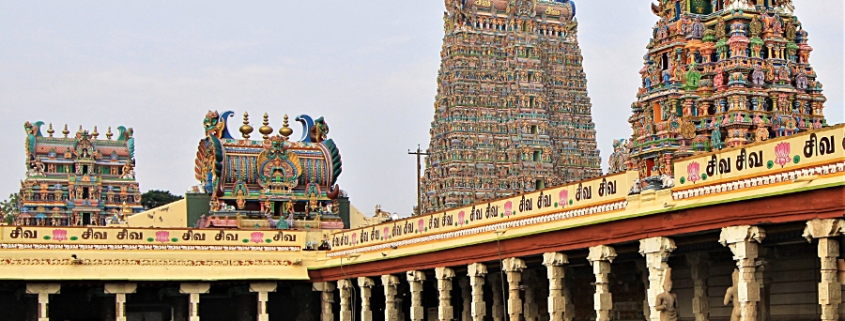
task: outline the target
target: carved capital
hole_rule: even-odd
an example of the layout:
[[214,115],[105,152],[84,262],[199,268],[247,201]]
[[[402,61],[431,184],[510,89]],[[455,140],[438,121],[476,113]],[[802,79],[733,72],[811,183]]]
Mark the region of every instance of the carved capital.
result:
[[589,249],[589,253],[587,257],[591,264],[598,261],[607,261],[612,262],[617,255],[614,248],[609,246],[603,245],[591,247]]
[[520,272],[526,268],[528,268],[527,267],[523,260],[518,258],[507,258],[503,260],[503,270],[506,272]]
[[104,292],[107,294],[124,294],[135,293],[137,288],[137,283],[106,283],[104,286]]
[[414,283],[415,282],[422,282],[426,280],[426,277],[424,272],[420,271],[408,271],[406,274],[407,278],[406,278],[408,282]]
[[640,254],[644,256],[651,253],[664,253],[668,254],[676,249],[676,246],[674,240],[664,237],[653,237],[649,238],[640,240]]
[[343,289],[349,289],[353,287],[352,281],[348,279],[344,279],[342,280],[338,280],[337,283],[338,288]]
[[335,291],[337,287],[334,283],[330,282],[317,282],[312,285],[312,289],[313,291],[322,292],[331,292]]
[[399,285],[400,282],[398,277],[393,275],[382,275],[381,278],[382,284],[385,286],[391,286],[395,287]]
[[435,275],[436,279],[441,280],[449,280],[455,277],[455,273],[453,272],[455,271],[450,268],[444,267],[437,267],[439,268],[435,268]]
[[737,243],[749,241],[753,240],[760,244],[765,237],[765,232],[763,228],[755,226],[745,225],[735,226],[722,228],[719,242],[724,246]]
[[26,294],[60,294],[61,284],[57,283],[26,283]]
[[803,237],[807,239],[810,243],[815,238],[824,238],[835,237],[841,235],[842,230],[845,225],[845,221],[838,219],[814,219],[806,222],[806,226],[803,233]]
[[210,283],[180,283],[180,293],[185,294],[201,294],[208,293],[210,289]]
[[251,282],[249,288],[250,292],[275,292],[277,288],[277,282]]
[[554,252],[543,253],[543,260],[542,264],[547,267],[558,266],[562,266],[569,263],[568,260],[568,256],[562,253]]
[[469,265],[468,266],[468,276],[473,277],[484,277],[488,273],[487,269],[485,265],[480,263],[474,263]]
[[359,287],[364,288],[370,288],[374,286],[374,281],[370,278],[364,277],[360,277],[357,279],[357,283]]

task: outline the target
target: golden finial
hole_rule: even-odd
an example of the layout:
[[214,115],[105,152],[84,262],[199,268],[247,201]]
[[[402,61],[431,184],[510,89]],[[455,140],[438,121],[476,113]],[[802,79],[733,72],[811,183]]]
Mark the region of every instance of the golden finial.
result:
[[95,126],[93,132],[92,131],[91,136],[95,139],[97,139],[99,135],[97,128],[97,126]]
[[66,125],[65,123],[64,128],[62,132],[65,138],[67,138],[69,134],[69,132],[67,124]]
[[249,125],[249,116],[247,112],[245,112],[243,118],[243,124],[240,128],[240,132],[241,132],[244,139],[249,139],[250,135],[253,131],[253,127]]
[[53,130],[53,126],[51,122],[47,131],[47,134],[48,132],[50,138],[52,138],[54,133],[56,132]]
[[267,113],[265,113],[263,117],[263,124],[264,125],[259,128],[259,132],[263,135],[263,139],[265,139],[265,140],[269,138],[269,135],[273,133],[273,129],[269,125],[269,117]]
[[286,113],[283,118],[283,127],[279,130],[279,134],[285,137],[286,138],[292,134],[292,130],[289,126],[288,121],[288,116]]
[[83,128],[82,125],[80,125],[77,133],[81,133],[83,132]]
[[106,136],[108,140],[111,140],[113,136],[113,135],[110,125],[107,130]]

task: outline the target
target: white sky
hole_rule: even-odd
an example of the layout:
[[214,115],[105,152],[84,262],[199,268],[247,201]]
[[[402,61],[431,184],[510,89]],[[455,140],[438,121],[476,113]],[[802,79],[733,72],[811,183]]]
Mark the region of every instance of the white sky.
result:
[[[142,189],[165,189],[181,194],[195,183],[192,167],[197,144],[203,135],[202,120],[207,110],[233,110],[238,115],[229,122],[235,136],[243,111],[249,111],[253,125],[260,123],[260,115],[268,111],[273,128],[279,129],[283,114],[324,116],[342,155],[344,171],[338,182],[358,208],[371,215],[377,203],[385,210],[407,215],[415,203],[415,158],[406,151],[428,143],[442,35],[443,1],[372,0],[362,1],[104,1],[0,1],[0,169],[0,196],[15,192],[25,174],[24,121],[53,122],[57,135],[66,122],[73,133],[81,125],[90,130],[96,125],[103,136],[108,126],[135,127],[137,172]],[[638,73],[655,18],[646,0],[577,0],[581,45],[604,168],[612,140],[631,136],[627,119],[640,81]],[[815,49],[810,59],[827,94],[826,112],[829,123],[843,123],[843,0],[795,0],[797,11]]]

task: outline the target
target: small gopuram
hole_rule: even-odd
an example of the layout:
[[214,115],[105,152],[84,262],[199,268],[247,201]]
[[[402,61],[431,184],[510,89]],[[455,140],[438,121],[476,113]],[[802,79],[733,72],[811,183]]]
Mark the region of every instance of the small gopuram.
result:
[[51,123],[47,130],[47,136],[42,135],[41,128],[44,123],[40,121],[33,123],[25,122],[27,168],[26,179],[21,182],[20,199],[20,211],[15,219],[17,225],[59,226],[105,225],[110,217],[118,217],[143,211],[139,183],[135,179],[134,141],[132,128],[118,127],[116,140],[110,126],[102,140],[96,126],[91,133],[81,127],[72,136],[66,124],[61,133],[64,137],[56,137]]
[[340,217],[341,207],[337,199],[341,191],[335,184],[342,170],[339,151],[332,139],[328,139],[329,127],[322,117],[313,120],[310,116],[300,115],[295,119],[303,125],[303,133],[298,141],[289,140],[294,131],[288,126],[288,116],[284,115],[284,123],[276,135],[270,124],[268,115],[264,114],[263,122],[257,131],[262,135],[260,140],[249,139],[254,129],[249,123],[248,114],[244,114],[243,125],[239,127],[242,139],[233,138],[229,132],[226,120],[235,113],[227,110],[222,115],[215,111],[209,111],[204,120],[205,138],[201,140],[198,147],[195,170],[196,178],[202,184],[196,191],[210,195],[210,212],[197,220],[197,227],[239,227],[245,224],[242,220],[251,220],[249,226],[280,228],[294,228],[295,221],[309,221],[307,228],[343,228],[344,224]]
[[[634,131],[631,142],[617,150],[628,149],[631,157],[627,162],[627,168],[639,170],[641,177],[671,175],[671,160],[727,147],[738,147],[825,126],[822,86],[809,62],[812,47],[808,43],[808,34],[793,13],[792,1],[754,0],[732,1],[716,0],[660,1],[651,9],[660,19],[655,25],[641,72],[642,82],[637,101],[631,106],[633,114],[629,119]],[[611,171],[625,170],[625,159],[616,158],[611,161]]]
[[478,201],[504,197],[601,175],[599,153],[596,148],[595,131],[578,42],[575,2],[566,0],[446,0],[445,31],[431,133],[430,147],[423,179],[422,213],[467,205]]

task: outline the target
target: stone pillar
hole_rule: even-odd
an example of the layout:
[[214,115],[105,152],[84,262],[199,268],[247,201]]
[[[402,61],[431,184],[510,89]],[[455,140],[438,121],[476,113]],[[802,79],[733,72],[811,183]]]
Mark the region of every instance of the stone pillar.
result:
[[662,312],[657,310],[657,296],[664,291],[664,274],[669,268],[668,262],[669,256],[676,247],[673,240],[665,237],[654,237],[640,240],[640,254],[646,258],[646,266],[649,272],[647,297],[649,305],[649,312],[650,320],[657,321],[664,320],[661,316]]
[[643,315],[647,321],[651,319],[651,311],[649,303],[649,290],[648,286],[649,282],[649,271],[646,263],[643,259],[634,261],[637,270],[641,276],[641,280],[645,290],[644,293],[644,299],[642,303]]
[[188,321],[200,321],[199,310],[198,311],[200,300],[200,294],[208,293],[210,289],[210,283],[180,283],[180,293],[189,295]]
[[321,306],[320,321],[334,321],[334,316],[332,306],[334,302],[334,292],[336,288],[335,284],[330,282],[319,282],[313,284],[312,289],[315,291],[320,292]]
[[587,258],[592,266],[596,280],[595,285],[596,291],[594,295],[594,307],[596,311],[596,321],[609,321],[611,317],[612,303],[612,295],[610,291],[609,276],[611,269],[610,265],[615,257],[617,256],[614,248],[609,246],[600,245],[589,248],[589,254]]
[[501,273],[492,273],[488,275],[488,280],[491,286],[493,294],[493,301],[491,309],[492,319],[495,321],[500,321],[504,320],[505,314],[503,310],[503,297],[504,287]]
[[735,272],[735,283],[726,293],[725,302],[731,301],[735,304],[732,314],[744,321],[755,321],[757,317],[757,303],[760,299],[760,287],[756,279],[756,259],[758,255],[758,245],[765,237],[765,231],[760,227],[744,225],[728,227],[722,229],[719,242],[724,246],[729,247],[732,252],[738,268]]
[[50,321],[48,308],[49,302],[49,294],[60,294],[61,285],[58,283],[26,283],[26,294],[33,294],[37,295],[37,321]]
[[452,269],[444,267],[435,268],[435,274],[437,281],[437,288],[439,293],[438,318],[441,321],[448,321],[454,319],[453,309],[450,302],[451,298],[452,282],[451,280],[456,276]]
[[361,304],[360,321],[372,321],[372,315],[371,304],[370,300],[372,293],[372,287],[375,285],[372,279],[364,277],[359,277],[357,280],[360,292]]
[[107,294],[115,294],[115,321],[126,321],[126,310],[125,312],[126,294],[136,293],[137,285],[136,283],[106,283],[104,286],[104,292]]
[[520,297],[520,284],[522,277],[522,272],[526,267],[524,261],[518,258],[508,258],[503,261],[503,267],[507,277],[508,289],[508,301],[507,303],[508,307],[507,312],[510,321],[520,321],[520,317],[523,313],[522,301]]
[[352,301],[352,295],[353,285],[351,280],[340,280],[337,282],[337,286],[340,290],[340,321],[352,321],[352,313],[351,309]]
[[395,276],[391,275],[381,275],[382,284],[384,289],[385,303],[385,308],[384,313],[385,321],[399,321],[399,308],[397,308],[396,300],[397,290],[399,283],[399,278]]
[[565,271],[564,264],[568,264],[568,258],[564,253],[551,252],[543,254],[543,264],[547,269],[547,275],[549,282],[548,310],[550,321],[571,321],[574,313],[574,306],[572,306],[565,283]]
[[537,288],[537,284],[538,282],[535,270],[524,270],[523,276],[524,280],[524,292],[523,315],[525,321],[538,321],[539,316],[540,314],[535,299]]
[[472,301],[470,283],[468,277],[463,277],[459,279],[459,285],[461,289],[461,295],[463,304],[461,314],[461,321],[471,321],[471,303]]
[[819,299],[819,303],[821,307],[821,321],[839,320],[839,306],[842,300],[841,286],[838,279],[838,262],[840,244],[836,237],[840,236],[845,223],[841,220],[833,219],[827,219],[823,220],[816,219],[808,221],[804,233],[804,237],[811,242],[813,238],[818,239],[818,255],[821,261],[821,280],[818,286]]
[[692,310],[696,321],[708,321],[710,310],[708,290],[709,266],[709,254],[706,252],[696,252],[685,255],[690,268],[690,272],[694,283],[694,295],[692,303]]
[[254,292],[258,294],[258,298],[257,302],[258,306],[257,313],[256,317],[257,321],[269,321],[269,315],[267,312],[266,305],[268,300],[269,292],[275,292],[277,288],[277,282],[254,282],[250,283],[249,292]]
[[479,263],[469,264],[468,268],[469,284],[470,282],[472,300],[470,312],[472,321],[483,321],[486,314],[486,305],[484,299],[484,293],[483,286],[485,282],[485,277],[487,274],[487,269],[485,265]]
[[410,286],[411,300],[410,317],[412,321],[421,321],[425,319],[425,310],[422,303],[423,282],[427,279],[424,273],[420,271],[407,271],[407,280]]

